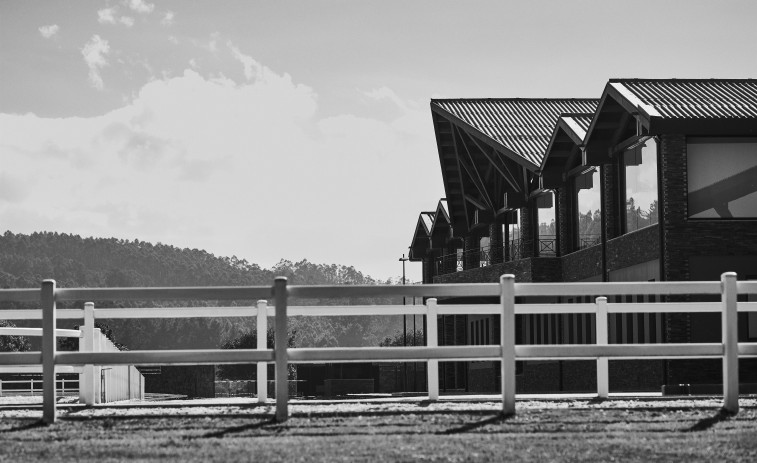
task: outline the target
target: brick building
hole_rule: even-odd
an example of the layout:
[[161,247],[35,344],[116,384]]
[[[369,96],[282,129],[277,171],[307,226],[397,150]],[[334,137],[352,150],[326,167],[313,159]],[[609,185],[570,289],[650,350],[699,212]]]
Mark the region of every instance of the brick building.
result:
[[[522,282],[637,281],[714,280],[724,271],[735,271],[743,279],[757,278],[757,80],[612,79],[607,84],[599,99],[479,99],[431,100],[431,109],[446,196],[433,212],[422,212],[410,246],[410,260],[423,262],[423,283],[495,282],[501,274],[512,273]],[[616,314],[610,316],[610,343],[707,342],[720,339],[718,314]],[[659,390],[661,385],[718,383],[721,375],[719,361],[683,360],[611,361],[610,370],[611,390]],[[583,361],[526,362],[519,367],[518,386],[521,391],[592,391],[595,386],[594,362]],[[527,344],[594,343],[594,315],[518,315],[516,331],[517,342]],[[443,342],[450,344],[497,344],[499,322],[491,317],[450,316],[439,324]],[[497,389],[499,368],[490,362],[448,364],[442,367],[442,389],[447,383],[472,392]],[[740,314],[740,340],[757,340],[757,314]],[[757,382],[757,365],[742,360],[742,382]],[[589,302],[597,295],[588,295],[564,302]],[[659,301],[654,294],[641,299]]]

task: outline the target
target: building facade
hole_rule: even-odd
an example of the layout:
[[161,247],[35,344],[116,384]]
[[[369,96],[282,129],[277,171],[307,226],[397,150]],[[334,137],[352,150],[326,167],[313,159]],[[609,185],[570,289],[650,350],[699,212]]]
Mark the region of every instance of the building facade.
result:
[[[736,271],[740,279],[757,279],[757,80],[612,79],[607,83],[599,99],[514,99],[432,100],[431,109],[446,196],[434,213],[422,213],[410,246],[410,260],[423,262],[424,283],[493,282],[509,272],[522,282],[634,281],[716,280],[723,271]],[[610,343],[707,342],[720,339],[718,314],[612,314],[609,319]],[[720,382],[720,361],[707,360],[649,360],[610,362],[610,390],[660,390],[661,385],[712,384]],[[520,391],[592,391],[596,384],[593,361],[528,362],[519,366],[518,386]],[[516,341],[525,344],[594,343],[594,315],[545,315],[517,316]],[[461,316],[451,324],[462,334],[454,338],[457,344],[498,343],[498,320]],[[496,364],[458,364],[454,370],[469,392],[488,390],[499,384]],[[740,340],[757,340],[757,314],[740,314]],[[742,360],[742,382],[757,382],[757,364]],[[588,295],[563,302],[590,302],[598,295]],[[650,303],[661,299],[654,294],[639,298]],[[450,338],[442,322],[440,339]]]

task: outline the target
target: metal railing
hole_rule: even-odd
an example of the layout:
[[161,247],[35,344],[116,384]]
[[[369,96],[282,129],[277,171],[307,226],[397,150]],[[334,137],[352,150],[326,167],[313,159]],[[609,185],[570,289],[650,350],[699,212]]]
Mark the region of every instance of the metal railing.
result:
[[[121,365],[102,367],[88,365],[81,367],[67,367],[63,372],[59,367],[55,373],[72,373],[80,375],[77,380],[80,401],[89,405],[144,397],[144,377],[133,365]],[[79,352],[119,351],[118,347],[95,326],[93,304],[87,303],[81,313],[85,323],[78,330],[62,329],[55,329],[55,337],[79,338]],[[43,328],[0,327],[0,335],[23,336],[44,336]],[[44,373],[38,365],[21,365],[17,366],[0,366],[0,373],[33,374]],[[22,310],[0,311],[0,314],[7,319],[39,319],[39,314],[34,311]],[[65,379],[58,379],[63,382],[63,388],[65,393]],[[75,314],[66,312],[67,317]],[[32,380],[42,382],[41,378]],[[0,396],[3,390],[0,386]]]
[[557,239],[555,235],[540,235],[537,241],[538,245],[537,254],[540,257],[552,257],[557,256]]
[[[455,252],[437,257],[435,261],[436,276],[462,271],[466,269],[466,262],[475,263],[470,267],[485,267],[509,261],[518,260],[524,255],[523,248],[523,241],[519,239],[514,239],[503,245],[497,254],[492,246],[484,246],[477,248]],[[537,256],[546,257],[552,257],[557,256],[557,239],[555,235],[543,235],[536,241],[537,249]]]
[[583,249],[591,247],[600,244],[601,240],[601,234],[583,234],[579,236],[578,249]]
[[[133,365],[258,363],[258,399],[265,400],[266,363],[275,363],[276,381],[276,419],[281,422],[288,418],[289,391],[286,379],[289,363],[354,362],[427,362],[429,401],[439,398],[438,361],[495,360],[501,363],[503,415],[515,414],[515,360],[535,360],[595,359],[597,363],[597,395],[607,398],[609,390],[608,359],[688,358],[722,358],[724,409],[733,413],[738,412],[738,357],[757,357],[757,343],[738,343],[738,311],[757,312],[757,302],[737,302],[737,294],[757,294],[757,282],[738,282],[735,273],[725,273],[719,282],[557,283],[516,283],[512,275],[501,276],[500,283],[456,284],[452,285],[288,286],[285,278],[277,278],[273,287],[71,289],[56,289],[54,280],[45,280],[40,290],[0,290],[0,301],[40,301],[41,310],[25,311],[4,310],[0,319],[16,312],[35,312],[37,318],[42,318],[44,333],[53,333],[57,318],[81,318],[81,310],[55,310],[58,301],[104,300],[119,301],[172,299],[197,300],[252,300],[273,295],[274,308],[261,299],[255,307],[218,307],[91,309],[95,318],[155,318],[236,316],[257,318],[258,349],[91,352],[56,352],[55,336],[43,336],[42,352],[0,353],[0,365],[43,365],[43,421],[52,422],[56,420],[55,371],[62,365]],[[419,347],[311,348],[288,348],[288,316],[396,315],[417,314],[427,315],[427,345]],[[722,318],[722,341],[708,343],[608,344],[608,313],[673,313],[718,312]],[[515,345],[515,314],[565,314],[570,313],[596,313],[596,344]],[[460,346],[437,346],[437,316],[445,314],[500,314],[500,345]],[[362,297],[427,297],[426,305],[350,306],[320,306],[288,307],[289,297],[316,299]],[[608,303],[607,296],[650,294],[665,296],[688,295],[720,295],[720,302]],[[515,298],[532,296],[573,297],[588,294],[604,294],[592,303],[515,304]],[[437,297],[499,297],[500,304],[437,305]],[[268,316],[274,316],[275,349],[265,349]]]
[[[42,393],[42,378],[28,378],[30,379],[12,380],[0,380],[0,397],[15,396],[29,396],[33,397]],[[56,381],[56,394],[59,396],[79,395],[79,379],[69,379],[61,378]],[[68,389],[66,386],[68,383]]]

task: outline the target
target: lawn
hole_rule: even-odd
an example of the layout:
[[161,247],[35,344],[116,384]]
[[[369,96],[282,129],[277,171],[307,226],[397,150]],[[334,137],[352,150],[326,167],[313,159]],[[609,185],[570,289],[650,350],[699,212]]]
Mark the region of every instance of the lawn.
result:
[[499,402],[448,402],[305,404],[291,405],[292,418],[282,425],[271,421],[273,407],[242,404],[223,406],[155,406],[120,408],[78,408],[62,412],[58,423],[48,426],[39,425],[40,410],[0,408],[0,461],[115,461],[127,459],[177,461],[486,461],[516,460],[521,461],[757,461],[757,398],[742,399],[742,411],[734,417],[719,413],[719,399],[679,400],[612,400],[601,402],[589,400],[517,401],[517,415],[503,420],[498,414]]

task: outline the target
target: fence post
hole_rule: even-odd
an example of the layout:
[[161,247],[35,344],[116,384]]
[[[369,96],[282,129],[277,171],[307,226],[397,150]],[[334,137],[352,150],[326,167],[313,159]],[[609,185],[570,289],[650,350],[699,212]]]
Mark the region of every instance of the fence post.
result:
[[[84,304],[84,323],[81,329],[82,337],[79,341],[79,348],[80,352],[94,352],[94,304],[90,302]],[[95,378],[94,365],[89,364],[84,366],[80,378],[80,401],[89,406],[93,405],[95,402],[94,396],[95,392]]]
[[[427,347],[438,347],[438,337],[437,319],[438,311],[436,298],[431,298],[427,300],[427,318],[426,329]],[[439,361],[435,359],[430,359],[427,364],[427,379],[429,398],[430,401],[436,401],[439,397],[439,382],[438,365]]]
[[509,274],[500,276],[502,314],[501,319],[501,342],[502,358],[501,373],[503,404],[503,408],[502,412],[504,416],[515,415],[515,389],[516,385],[515,366],[515,279],[514,275]]
[[738,351],[737,275],[733,272],[727,272],[721,275],[722,328],[723,358],[722,362],[723,370],[723,388],[724,400],[723,409],[731,413],[737,413],[739,409],[739,386]]
[[[267,349],[267,300],[257,300],[257,319],[256,330],[257,341],[256,349],[263,350]],[[258,402],[265,403],[267,399],[267,362],[257,362],[257,390]]]
[[[608,326],[607,297],[596,297],[596,345],[600,346],[604,346],[608,345]],[[597,393],[599,398],[606,399],[609,395],[609,382],[608,361],[608,357],[597,357]]]
[[[93,368],[94,398],[94,403],[101,403],[103,400],[103,366],[96,366]],[[93,331],[93,348],[92,352],[103,352],[102,339],[104,336],[99,329],[95,328]]]
[[287,329],[287,277],[276,277],[274,286],[275,308],[275,326],[274,339],[275,361],[276,413],[276,421],[283,422],[288,419],[288,369],[287,346],[288,342]]
[[56,399],[55,366],[56,344],[57,340],[56,333],[56,307],[55,294],[56,284],[55,280],[48,279],[42,282],[41,293],[42,325],[43,330],[42,345],[43,397],[43,421],[48,424],[56,422]]

